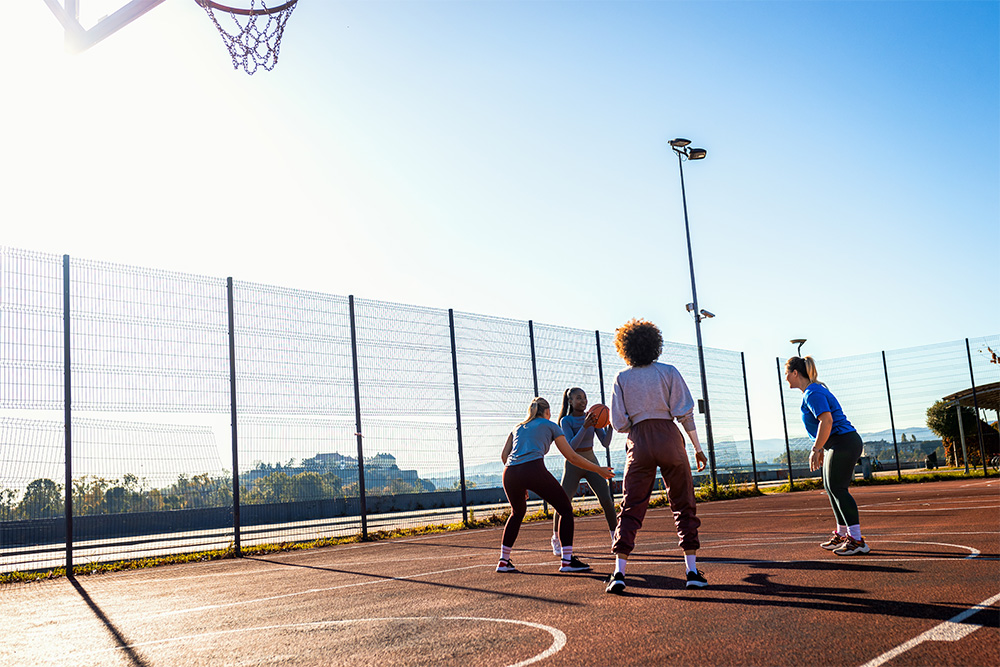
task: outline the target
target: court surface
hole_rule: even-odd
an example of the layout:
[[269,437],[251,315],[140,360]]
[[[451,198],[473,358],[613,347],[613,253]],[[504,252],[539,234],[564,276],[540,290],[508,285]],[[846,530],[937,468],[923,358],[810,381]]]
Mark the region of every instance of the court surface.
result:
[[871,555],[841,558],[817,547],[829,531],[832,516],[826,495],[819,491],[701,504],[702,544],[698,560],[711,585],[703,590],[685,590],[683,562],[669,510],[650,510],[627,570],[628,589],[623,597],[604,594],[604,581],[613,568],[606,523],[600,516],[577,519],[576,553],[594,566],[594,573],[560,574],[549,544],[550,523],[525,524],[511,556],[522,573],[495,574],[501,530],[483,529],[234,560],[185,565],[0,588],[0,617],[5,625],[0,655],[2,665],[497,665],[997,665],[1000,648],[1000,486],[995,479],[854,488]]

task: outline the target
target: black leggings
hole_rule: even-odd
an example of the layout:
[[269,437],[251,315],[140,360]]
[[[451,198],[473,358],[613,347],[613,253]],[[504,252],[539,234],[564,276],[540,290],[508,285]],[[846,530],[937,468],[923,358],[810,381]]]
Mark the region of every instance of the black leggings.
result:
[[850,526],[859,524],[859,514],[857,505],[848,489],[854,475],[855,466],[863,451],[863,442],[856,430],[848,433],[830,436],[825,446],[823,469],[822,470],[823,485],[828,494],[838,525]]
[[511,507],[511,514],[504,528],[502,544],[507,547],[512,547],[516,540],[527,509],[526,491],[533,491],[552,506],[561,517],[559,532],[560,541],[563,546],[572,546],[574,531],[572,504],[559,482],[555,478],[546,468],[541,458],[533,461],[505,467],[503,473],[503,486]]

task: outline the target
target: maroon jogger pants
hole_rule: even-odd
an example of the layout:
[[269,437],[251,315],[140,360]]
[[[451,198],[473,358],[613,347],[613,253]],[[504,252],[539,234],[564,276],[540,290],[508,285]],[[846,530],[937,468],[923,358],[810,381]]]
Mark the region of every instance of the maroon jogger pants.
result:
[[701,522],[696,515],[696,502],[692,475],[681,432],[672,420],[653,419],[640,422],[631,427],[626,445],[626,458],[623,483],[623,495],[612,550],[616,554],[627,556],[634,550],[636,534],[642,525],[656,478],[657,468],[661,471],[678,534],[680,547],[684,550],[695,550],[699,548],[698,528]]

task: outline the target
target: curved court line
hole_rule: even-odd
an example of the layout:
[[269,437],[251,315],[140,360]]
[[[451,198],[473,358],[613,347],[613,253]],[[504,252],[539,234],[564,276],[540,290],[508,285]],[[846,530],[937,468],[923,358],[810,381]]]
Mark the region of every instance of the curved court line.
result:
[[552,644],[544,651],[525,660],[505,666],[508,667],[523,667],[545,659],[560,651],[567,643],[566,635],[559,629],[542,624],[512,619],[478,617],[442,616],[412,616],[410,617],[383,617],[319,621],[223,630],[142,642],[74,654],[69,654],[69,658],[101,653],[195,640],[216,636],[249,632],[349,624],[394,621],[435,621],[446,620],[503,623],[524,626],[549,632],[553,639]]
[[966,619],[979,612],[989,609],[992,605],[1000,600],[1000,593],[980,603],[973,606],[950,619],[938,625],[910,640],[886,652],[861,666],[862,667],[878,667],[901,654],[926,641],[958,641],[976,630],[979,626],[968,624],[963,624]]
[[[922,561],[955,560],[955,558],[937,556],[919,557],[892,557],[880,555],[876,550],[872,556],[850,556],[848,561],[871,560],[877,560],[881,562],[907,562]],[[981,555],[981,551],[971,546],[938,542],[886,539],[878,538],[877,543],[897,543],[935,545],[965,550],[971,552],[962,559],[973,559]],[[774,563],[811,562],[828,562],[830,559],[817,559],[747,560],[737,558],[729,559],[713,558],[711,562],[721,564],[751,564]],[[702,545],[701,549],[733,548],[737,549],[761,545],[774,544],[774,539],[766,542],[750,543],[746,542],[734,543],[720,543],[708,545]],[[676,563],[678,561],[642,561],[636,560],[633,565],[630,561],[630,566]],[[813,544],[815,539],[796,539],[783,541],[782,545],[803,544]]]

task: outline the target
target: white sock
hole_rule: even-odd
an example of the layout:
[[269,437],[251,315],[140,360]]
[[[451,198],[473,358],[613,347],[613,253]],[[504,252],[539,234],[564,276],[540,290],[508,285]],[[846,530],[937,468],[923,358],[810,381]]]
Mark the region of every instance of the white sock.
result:
[[861,540],[862,536],[859,523],[848,527],[849,533],[852,539],[857,540]]
[[615,574],[620,573],[624,575],[626,567],[627,562],[627,558],[620,556],[616,556],[615,569]]
[[573,547],[571,546],[562,546],[562,560],[567,562],[572,559],[572,555]]
[[835,533],[840,536],[847,536],[849,533],[849,528],[845,525],[839,525],[838,523]]
[[509,562],[512,547],[501,545],[501,560]]
[[688,555],[686,554],[684,555],[686,567],[688,572],[697,572],[696,561],[696,555],[694,554]]

